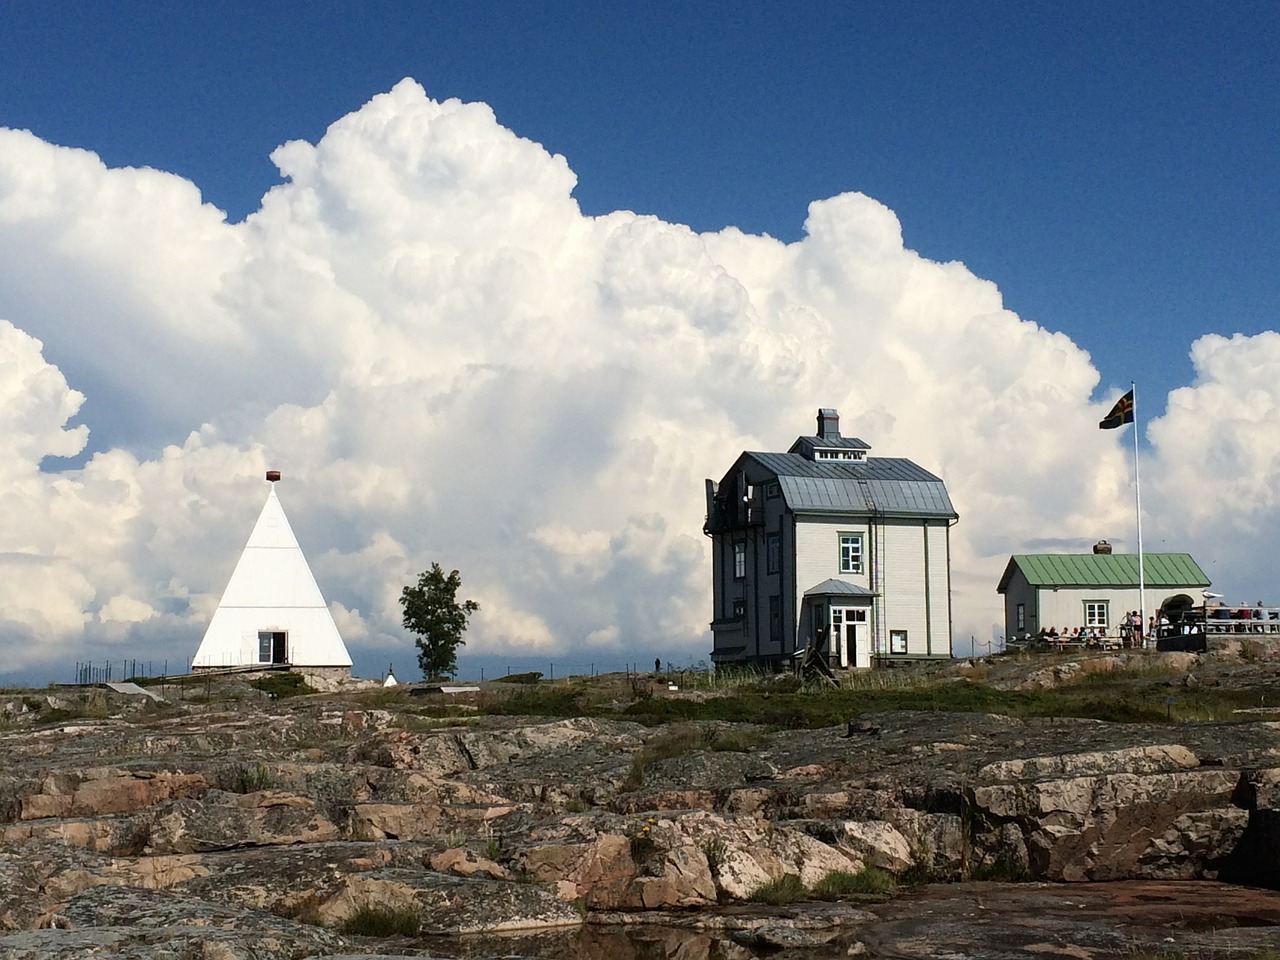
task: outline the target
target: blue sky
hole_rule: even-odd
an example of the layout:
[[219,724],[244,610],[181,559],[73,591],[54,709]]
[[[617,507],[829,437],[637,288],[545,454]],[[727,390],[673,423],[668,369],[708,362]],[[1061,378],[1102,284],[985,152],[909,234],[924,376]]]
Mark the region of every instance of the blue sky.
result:
[[[945,477],[962,518],[952,537],[956,634],[986,640],[1000,616],[993,586],[1010,552],[1134,545],[1129,431],[1099,432],[1095,422],[1131,379],[1139,381],[1147,549],[1193,551],[1221,589],[1269,602],[1280,490],[1280,248],[1280,9],[1271,3],[636,3],[79,3],[9,0],[0,9],[0,283],[0,481],[22,493],[0,507],[0,666],[114,658],[179,661],[192,652],[260,504],[262,467],[284,468],[283,502],[364,671],[409,663],[394,601],[401,584],[432,561],[462,568],[466,591],[484,605],[467,654],[492,671],[698,661],[708,653],[709,562],[701,533],[702,477],[718,477],[741,449],[786,449],[821,405],[840,404],[848,429]],[[227,220],[199,208],[188,180]]]
[[153,166],[186,176],[235,221],[247,215],[279,177],[267,154],[285,139],[317,140],[330,122],[409,75],[435,99],[485,100],[503,125],[567,157],[579,178],[575,195],[586,214],[625,208],[708,231],[731,225],[789,240],[799,237],[808,202],[852,189],[870,194],[899,214],[908,246],[935,260],[958,260],[999,285],[1009,308],[1047,328],[1064,331],[1091,353],[1107,389],[1137,378],[1146,414],[1161,412],[1167,390],[1190,379],[1187,345],[1202,332],[1251,333],[1274,328],[1280,303],[1280,122],[1280,13],[1273,3],[1106,3],[641,3],[622,9],[591,3],[455,3],[89,4],[16,1],[0,7],[0,122],[57,143],[94,149],[109,165]]

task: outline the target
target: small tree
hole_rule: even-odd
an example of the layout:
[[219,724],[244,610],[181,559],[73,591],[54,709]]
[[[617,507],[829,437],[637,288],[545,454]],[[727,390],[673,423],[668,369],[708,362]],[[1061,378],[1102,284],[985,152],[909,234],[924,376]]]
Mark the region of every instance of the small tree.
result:
[[400,602],[404,610],[403,627],[417,635],[418,661],[424,678],[452,677],[457,672],[457,647],[466,643],[462,638],[470,614],[479,609],[479,604],[471,600],[459,603],[456,598],[462,581],[456,569],[446,576],[438,563],[433,563],[430,570],[420,574],[416,586],[403,587]]

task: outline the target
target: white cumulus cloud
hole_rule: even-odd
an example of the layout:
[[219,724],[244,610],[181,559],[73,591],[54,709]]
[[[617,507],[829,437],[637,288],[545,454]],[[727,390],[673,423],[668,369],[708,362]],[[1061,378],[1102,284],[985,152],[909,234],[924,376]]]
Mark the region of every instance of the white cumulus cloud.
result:
[[[230,224],[185,180],[156,170],[108,169],[93,154],[45,143],[31,133],[0,130],[0,468],[10,493],[0,501],[0,654],[15,670],[128,651],[178,663],[192,654],[265,496],[264,469],[284,471],[280,496],[358,664],[413,649],[400,624],[399,589],[433,561],[463,572],[463,594],[480,602],[464,652],[516,655],[647,649],[701,659],[709,649],[710,577],[701,478],[720,476],[742,449],[786,449],[822,405],[840,408],[843,431],[870,441],[876,454],[908,457],[945,478],[962,518],[952,533],[957,636],[987,637],[1000,613],[993,587],[1007,555],[1046,542],[1125,541],[1133,524],[1126,448],[1095,425],[1108,404],[1091,402],[1099,374],[1079,346],[1004,309],[998,288],[958,263],[934,263],[905,248],[896,215],[874,199],[852,193],[812,203],[803,240],[788,244],[731,228],[708,234],[625,211],[590,218],[579,211],[568,161],[502,127],[486,105],[434,101],[409,79],[333,124],[317,144],[286,143],[272,155],[285,179],[244,223]],[[1278,336],[1196,343],[1197,383],[1172,395],[1169,416],[1151,426],[1150,478],[1170,549],[1228,551],[1227,517],[1243,517],[1251,551],[1276,527],[1274,408]],[[80,467],[59,465],[89,441],[92,454]]]

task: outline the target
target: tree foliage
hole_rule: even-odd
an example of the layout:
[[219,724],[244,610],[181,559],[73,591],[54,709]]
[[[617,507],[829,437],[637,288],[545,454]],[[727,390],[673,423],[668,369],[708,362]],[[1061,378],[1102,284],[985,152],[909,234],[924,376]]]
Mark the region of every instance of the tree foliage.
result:
[[417,636],[418,660],[424,679],[451,677],[457,672],[457,647],[465,644],[463,637],[471,613],[479,609],[479,604],[471,600],[458,602],[457,594],[462,582],[457,569],[446,575],[438,563],[433,563],[431,569],[420,574],[416,586],[403,587],[400,602],[404,610],[403,627]]

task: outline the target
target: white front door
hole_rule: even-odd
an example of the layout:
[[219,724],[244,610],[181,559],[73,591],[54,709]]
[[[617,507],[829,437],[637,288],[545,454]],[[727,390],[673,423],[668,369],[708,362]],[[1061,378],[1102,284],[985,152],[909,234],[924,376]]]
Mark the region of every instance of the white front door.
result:
[[838,666],[842,668],[854,667],[865,668],[870,666],[870,653],[867,641],[866,629],[867,625],[867,610],[863,608],[833,606],[831,613],[831,635],[833,639],[833,652],[837,658]]

